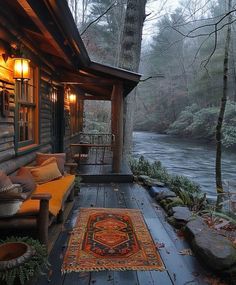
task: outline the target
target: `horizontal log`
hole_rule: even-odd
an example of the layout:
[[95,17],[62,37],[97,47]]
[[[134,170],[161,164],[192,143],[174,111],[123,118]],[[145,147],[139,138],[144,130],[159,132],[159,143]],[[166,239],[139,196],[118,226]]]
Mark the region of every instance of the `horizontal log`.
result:
[[0,124],[0,139],[3,138],[10,137],[14,136],[14,125],[12,124]]
[[16,106],[15,102],[11,102],[9,105],[9,109],[13,111],[15,110]]
[[44,144],[51,144],[52,142],[51,138],[45,137],[43,138],[41,138],[41,143]]
[[8,142],[6,143],[0,144],[0,152],[13,148],[14,148],[14,143],[12,142]]
[[15,157],[7,161],[0,163],[0,170],[2,170],[9,174],[14,172],[21,167],[30,163],[34,161],[35,160],[36,152],[50,152],[51,150],[51,145],[47,145],[42,147],[37,150],[30,153],[26,154],[23,156]]
[[3,151],[0,152],[0,163],[8,160],[13,158],[14,156],[15,158],[15,149],[13,148],[11,149],[10,149]]
[[40,126],[41,132],[39,133],[43,134],[45,132],[51,132],[51,125],[47,125],[49,124],[49,121],[43,121],[45,122],[41,122],[41,128]]
[[43,138],[47,137],[51,137],[51,133],[50,130],[49,131],[41,133],[40,137]]
[[0,117],[0,124],[8,123],[9,124],[14,124],[14,118],[9,116],[7,117]]
[[6,143],[13,142],[14,144],[14,137],[7,137],[5,138],[0,138],[0,145]]

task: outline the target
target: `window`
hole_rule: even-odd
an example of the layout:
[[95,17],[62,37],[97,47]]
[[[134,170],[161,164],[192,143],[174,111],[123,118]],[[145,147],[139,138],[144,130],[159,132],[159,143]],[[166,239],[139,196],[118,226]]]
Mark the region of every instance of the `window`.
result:
[[23,150],[38,143],[38,72],[37,68],[30,66],[30,80],[25,82],[19,81],[16,82],[16,99],[17,103],[16,124],[16,146],[19,151]]

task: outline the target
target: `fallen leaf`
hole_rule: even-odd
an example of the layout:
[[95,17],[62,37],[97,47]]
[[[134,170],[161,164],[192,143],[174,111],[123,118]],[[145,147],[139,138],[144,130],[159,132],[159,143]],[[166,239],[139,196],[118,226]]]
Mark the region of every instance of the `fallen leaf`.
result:
[[158,243],[157,241],[156,246],[156,248],[159,249],[165,247],[165,244],[161,242],[162,243]]
[[120,189],[114,188],[113,191],[118,192],[119,190]]
[[183,239],[184,237],[184,232],[181,230],[176,230],[176,233],[179,238]]
[[226,220],[221,221],[219,224],[214,225],[214,227],[217,231],[218,230],[229,224],[230,222]]
[[183,255],[187,255],[192,256],[193,254],[192,250],[190,249],[184,249],[178,252],[180,253],[178,254]]

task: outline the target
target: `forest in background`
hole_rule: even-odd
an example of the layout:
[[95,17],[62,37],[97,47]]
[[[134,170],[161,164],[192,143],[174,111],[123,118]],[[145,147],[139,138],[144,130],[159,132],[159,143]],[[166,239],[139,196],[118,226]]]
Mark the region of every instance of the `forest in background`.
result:
[[[154,0],[156,1],[148,1],[146,8],[146,15],[140,67],[140,73],[144,75],[137,89],[135,120],[135,129],[153,131],[194,138],[214,139],[217,120],[221,101],[223,86],[223,71],[224,53],[227,24],[225,16],[227,12],[227,1],[219,0],[198,1],[194,0],[181,0],[177,8],[169,10],[168,1]],[[122,0],[113,1],[109,0],[86,0],[80,1],[68,0],[70,6],[84,42],[91,58],[102,63],[117,66],[119,59],[119,51],[121,35],[123,28],[126,5]],[[236,143],[236,70],[235,62],[236,58],[235,13],[235,0],[232,7],[232,33],[229,56],[229,80],[228,99],[223,128],[223,145],[231,146]],[[109,104],[106,110],[103,105],[101,111],[99,107],[97,112],[109,112]]]

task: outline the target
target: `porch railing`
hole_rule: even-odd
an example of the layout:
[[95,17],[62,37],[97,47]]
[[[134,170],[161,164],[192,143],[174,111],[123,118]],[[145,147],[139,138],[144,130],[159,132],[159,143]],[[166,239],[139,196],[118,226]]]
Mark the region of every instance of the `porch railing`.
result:
[[79,139],[78,143],[71,144],[71,155],[78,164],[78,165],[85,164],[111,164],[112,160],[112,148],[115,141],[115,136],[110,133],[101,133],[97,134],[91,133],[80,133]]

